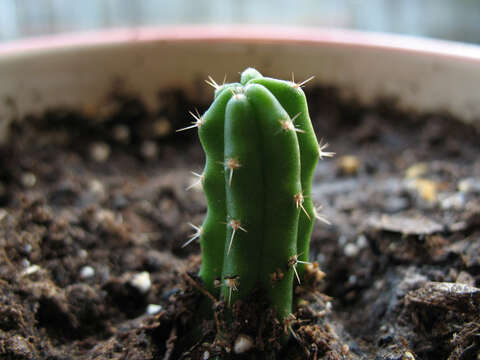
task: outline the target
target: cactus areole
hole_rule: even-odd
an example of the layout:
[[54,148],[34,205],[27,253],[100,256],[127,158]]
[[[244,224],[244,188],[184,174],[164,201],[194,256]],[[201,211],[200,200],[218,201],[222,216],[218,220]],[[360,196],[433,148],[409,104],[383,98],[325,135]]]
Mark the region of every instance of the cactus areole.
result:
[[250,295],[254,289],[261,287],[281,320],[292,312],[293,281],[300,281],[304,264],[308,261],[309,243],[315,217],[315,211],[311,197],[311,185],[315,167],[322,154],[323,147],[319,146],[310,121],[306,100],[301,85],[294,82],[264,77],[255,69],[249,68],[242,73],[240,83],[218,85],[211,79],[209,83],[215,87],[215,99],[203,116],[194,116],[196,120],[191,127],[196,127],[206,156],[206,165],[200,177],[207,201],[207,215],[201,227],[196,227],[202,250],[202,262],[200,275],[208,292],[225,299],[228,306]]

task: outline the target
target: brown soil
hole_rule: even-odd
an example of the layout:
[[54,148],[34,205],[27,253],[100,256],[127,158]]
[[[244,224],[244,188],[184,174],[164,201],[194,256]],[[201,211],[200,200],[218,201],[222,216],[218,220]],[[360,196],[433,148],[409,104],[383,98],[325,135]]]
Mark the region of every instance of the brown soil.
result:
[[[234,310],[251,325],[235,324],[222,343],[212,344],[223,313],[223,302],[215,302],[217,319],[204,323],[202,336],[192,343],[188,338],[190,322],[202,300],[201,288],[195,275],[200,263],[198,243],[182,248],[191,231],[187,223],[200,224],[206,211],[203,195],[197,188],[184,191],[196,179],[189,171],[202,172],[203,155],[194,132],[177,134],[171,130],[188,125],[187,111],[196,106],[180,92],[159,93],[159,109],[151,114],[135,97],[116,92],[98,109],[81,112],[59,109],[12,123],[13,143],[1,150],[0,183],[0,359],[206,359],[231,347],[239,333],[250,335],[255,348],[241,358],[257,353],[270,354],[279,347],[284,329],[262,303],[238,305]],[[319,162],[314,185],[314,198],[333,225],[317,224],[312,239],[311,259],[328,275],[309,289],[297,289],[303,299],[287,330],[292,336],[276,358],[308,359],[421,359],[478,360],[480,345],[480,148],[477,131],[444,115],[414,115],[396,111],[393,101],[385,101],[371,108],[340,100],[333,88],[307,90],[315,130],[338,156]]]

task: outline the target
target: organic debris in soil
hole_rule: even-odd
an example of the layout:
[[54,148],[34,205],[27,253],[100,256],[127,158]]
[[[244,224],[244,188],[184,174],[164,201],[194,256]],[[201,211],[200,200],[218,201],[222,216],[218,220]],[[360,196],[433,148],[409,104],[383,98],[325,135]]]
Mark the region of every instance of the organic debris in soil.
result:
[[[236,320],[229,329],[222,321],[228,311],[223,301],[212,301],[214,317],[201,322],[201,335],[193,344],[186,334],[200,304],[208,298],[195,274],[200,262],[198,242],[183,248],[190,231],[188,223],[200,224],[206,211],[204,198],[190,171],[201,172],[204,159],[194,133],[173,134],[175,129],[188,125],[188,112],[197,105],[178,90],[160,94],[156,110],[149,109],[135,95],[124,92],[120,83],[106,100],[85,110],[56,109],[12,122],[12,142],[0,151],[0,357],[8,359],[171,359],[182,358],[202,359],[219,354],[244,352],[236,357],[272,353],[284,359],[464,359],[477,359],[479,350],[478,290],[480,283],[480,173],[478,131],[443,114],[415,114],[396,111],[391,101],[368,107],[341,99],[334,88],[306,89],[317,137],[326,139],[339,158],[320,161],[315,174],[312,196],[332,225],[318,224],[313,233],[310,254],[314,272],[295,290],[299,305],[285,327],[263,303],[238,302],[232,309]],[[290,335],[286,345],[280,346],[286,333]]]
[[[283,323],[279,322],[275,311],[269,308],[263,294],[257,291],[252,294],[250,299],[236,302],[230,309],[223,300],[217,300],[204,289],[200,280],[192,273],[183,273],[185,290],[179,292],[172,300],[178,308],[172,314],[187,314],[175,328],[176,343],[171,344],[170,356],[179,356],[183,359],[197,359],[221,357],[226,358],[238,356],[245,356],[279,358],[296,358],[299,352],[303,357],[313,359],[325,357],[331,359],[344,359],[348,352],[348,346],[342,343],[332,328],[325,320],[325,304],[320,312],[312,309],[306,299],[295,313],[290,315]],[[190,311],[195,305],[207,301],[212,312],[211,319],[204,319],[202,328],[197,332],[202,335],[193,340],[195,331],[191,331],[198,322],[198,313]],[[184,350],[186,343],[190,343],[188,352]],[[188,340],[177,340],[186,334]],[[282,346],[287,338],[290,345]],[[329,298],[321,294],[317,294],[318,297]],[[227,317],[232,319],[228,322],[224,321]],[[316,303],[319,298],[313,298]],[[322,306],[317,303],[317,308]]]

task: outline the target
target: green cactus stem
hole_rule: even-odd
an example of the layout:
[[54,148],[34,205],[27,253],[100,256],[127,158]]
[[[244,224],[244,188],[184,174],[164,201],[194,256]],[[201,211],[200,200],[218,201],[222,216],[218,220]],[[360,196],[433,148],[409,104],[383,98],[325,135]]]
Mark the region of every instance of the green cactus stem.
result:
[[207,82],[216,88],[214,102],[203,116],[195,116],[195,121],[191,127],[198,127],[199,136],[206,155],[206,166],[200,177],[206,197],[208,210],[203,225],[197,228],[193,238],[199,237],[202,249],[202,263],[200,274],[207,290],[217,296],[223,296],[229,305],[250,295],[254,289],[261,287],[281,320],[285,318],[292,312],[292,293],[294,278],[300,281],[301,265],[308,261],[310,239],[316,215],[311,196],[311,185],[316,164],[321,155],[329,156],[318,143],[310,121],[306,100],[300,84],[264,77],[256,69],[249,68],[242,73],[240,83],[218,85],[211,79]]

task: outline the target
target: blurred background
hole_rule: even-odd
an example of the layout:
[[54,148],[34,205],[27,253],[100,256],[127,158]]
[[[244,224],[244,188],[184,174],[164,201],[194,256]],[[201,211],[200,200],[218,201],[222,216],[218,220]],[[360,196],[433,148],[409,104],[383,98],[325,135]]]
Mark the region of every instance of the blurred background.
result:
[[83,31],[104,28],[150,25],[198,24],[264,24],[332,27],[375,31],[413,35],[474,43],[480,44],[480,0],[171,0],[0,0],[0,42],[10,41],[21,38],[57,33]]

